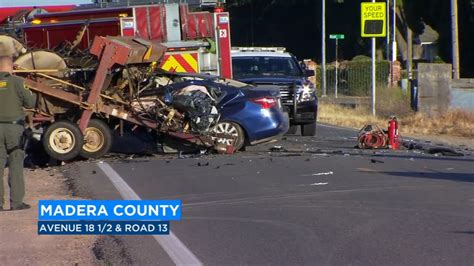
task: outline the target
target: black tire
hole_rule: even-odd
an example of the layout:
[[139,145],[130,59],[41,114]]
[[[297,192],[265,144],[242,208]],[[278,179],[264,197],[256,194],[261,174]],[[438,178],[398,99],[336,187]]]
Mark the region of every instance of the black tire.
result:
[[[222,134],[235,134],[235,141],[231,142],[236,152],[242,149],[243,149],[245,142],[245,133],[241,126],[238,124],[233,122],[221,121],[216,125],[214,129],[215,133]],[[229,143],[228,143],[227,139],[223,139],[220,142],[218,137],[215,141],[219,144],[231,144]],[[227,131],[229,132],[224,132]]]
[[82,147],[84,142],[83,135],[81,131],[77,125],[69,121],[62,120],[52,123],[46,130],[42,137],[43,146],[47,154],[54,159],[62,161],[66,161],[71,160],[77,157]]
[[298,127],[297,125],[290,125],[289,129],[286,134],[291,135],[295,135],[297,133]]
[[316,134],[316,122],[313,122],[313,123],[301,125],[301,135],[304,136],[315,136]]
[[97,119],[91,119],[84,133],[84,144],[80,151],[80,156],[89,159],[89,158],[96,159],[102,157],[110,151],[112,145],[113,139],[111,131],[108,125],[102,121]]

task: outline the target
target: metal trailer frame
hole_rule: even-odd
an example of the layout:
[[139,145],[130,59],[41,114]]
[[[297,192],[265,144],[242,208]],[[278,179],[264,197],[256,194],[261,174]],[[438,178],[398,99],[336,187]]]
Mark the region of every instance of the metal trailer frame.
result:
[[[152,63],[160,60],[164,53],[165,48],[161,48],[160,44],[145,40],[136,38],[118,37],[96,37],[92,46],[90,52],[99,58],[99,65],[86,101],[82,99],[81,93],[72,93],[46,84],[37,80],[30,76],[25,78],[25,84],[28,88],[37,93],[46,95],[77,106],[81,110],[80,119],[77,121],[80,129],[84,133],[93,114],[102,114],[108,117],[111,116],[134,124],[140,126],[161,132],[160,126],[157,122],[150,119],[138,117],[133,113],[125,110],[126,103],[119,101],[115,101],[115,103],[106,103],[102,100],[105,98],[112,102],[111,98],[100,93],[109,85],[108,73],[117,65],[124,66],[128,64],[141,63]],[[184,140],[188,142],[209,147],[213,146],[214,142],[210,137],[178,132],[162,132],[170,136]],[[40,124],[46,122],[53,122],[55,118],[47,117],[36,110],[33,119],[33,123]],[[36,71],[32,71],[29,75],[37,75]],[[42,78],[49,76],[39,73]],[[70,83],[74,87],[81,87]]]

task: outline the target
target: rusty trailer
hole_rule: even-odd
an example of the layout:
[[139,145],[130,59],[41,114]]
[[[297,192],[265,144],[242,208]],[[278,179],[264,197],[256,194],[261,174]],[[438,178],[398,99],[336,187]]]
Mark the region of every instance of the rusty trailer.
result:
[[[43,143],[48,154],[52,157],[59,160],[71,160],[78,156],[89,158],[98,158],[109,151],[111,143],[111,127],[123,129],[124,122],[145,128],[151,131],[155,131],[199,145],[210,147],[214,145],[211,137],[192,133],[189,129],[189,125],[182,121],[184,115],[158,100],[161,109],[156,118],[140,115],[131,107],[133,101],[138,101],[138,106],[143,104],[139,99],[134,99],[135,91],[140,90],[139,85],[132,81],[130,68],[140,69],[139,75],[144,75],[153,71],[167,49],[159,43],[134,37],[96,37],[88,53],[96,57],[98,63],[96,68],[92,71],[93,77],[90,81],[79,85],[66,78],[59,78],[47,73],[54,70],[17,70],[17,75],[25,77],[25,85],[38,95],[37,109],[31,110],[30,119],[30,125],[34,128],[45,128],[43,135]],[[129,98],[123,99],[110,91],[112,87],[116,90],[126,88]],[[122,71],[127,78],[118,81],[115,74]],[[55,112],[54,107],[61,108],[60,112]]]

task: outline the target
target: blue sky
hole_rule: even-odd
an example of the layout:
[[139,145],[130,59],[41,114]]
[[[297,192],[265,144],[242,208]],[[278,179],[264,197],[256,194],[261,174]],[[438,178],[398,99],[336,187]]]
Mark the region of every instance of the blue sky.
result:
[[0,0],[0,8],[2,7],[6,7],[27,6],[38,6],[59,5],[80,4],[92,3],[92,0],[35,0],[37,1],[29,0]]

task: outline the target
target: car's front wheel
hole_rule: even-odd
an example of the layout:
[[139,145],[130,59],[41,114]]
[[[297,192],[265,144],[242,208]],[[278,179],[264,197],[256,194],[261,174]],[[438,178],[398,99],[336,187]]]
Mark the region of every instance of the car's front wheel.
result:
[[215,140],[217,144],[223,144],[227,146],[233,146],[236,151],[241,150],[245,143],[245,134],[241,126],[236,123],[232,122],[222,121],[217,124],[214,129],[215,136],[214,140]]

